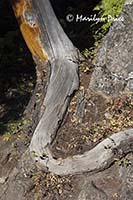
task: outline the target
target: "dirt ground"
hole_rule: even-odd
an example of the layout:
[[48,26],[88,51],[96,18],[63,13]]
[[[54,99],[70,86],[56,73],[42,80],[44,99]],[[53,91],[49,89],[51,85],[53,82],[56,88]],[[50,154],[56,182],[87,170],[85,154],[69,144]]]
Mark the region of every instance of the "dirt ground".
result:
[[[86,72],[80,67],[80,89],[74,95],[62,124],[57,133],[57,136],[52,145],[52,152],[56,158],[60,157],[64,158],[76,154],[80,154],[93,148],[97,144],[111,134],[132,126],[132,110],[131,108],[132,104],[130,94],[124,94],[117,98],[105,98],[99,94],[91,92],[88,87],[91,75],[93,69]],[[133,156],[129,155],[121,160],[116,160],[115,164],[105,171],[92,176],[85,174],[70,176],[58,176],[51,173],[43,173],[36,170],[32,172],[28,178],[32,180],[32,186],[26,194],[26,199],[60,200],[83,199],[82,194],[84,191],[85,195],[89,195],[88,200],[94,199],[93,196],[97,199],[103,200],[106,199],[112,200],[119,199],[124,200],[121,196],[124,187],[122,175],[120,176],[122,170],[126,170],[125,174],[130,170],[132,157]],[[7,128],[7,133],[5,129],[1,129],[0,144],[0,184],[6,181],[11,170],[16,166],[18,161],[22,154],[27,148],[30,142],[31,136],[23,131],[26,122],[22,121],[18,123],[13,132],[11,127],[6,124]],[[6,111],[1,103],[0,115],[1,117],[1,125],[3,122],[3,128],[5,122],[2,117]],[[11,111],[7,114],[10,118]],[[130,200],[131,195],[130,194],[128,200]],[[25,81],[25,86],[28,84]],[[87,190],[89,194],[86,194]],[[83,191],[80,193],[83,188]]]
[[127,127],[131,127],[133,125],[131,120],[132,112],[131,108],[132,104],[130,95],[126,94],[116,98],[105,98],[99,94],[94,92],[90,91],[88,86],[91,75],[92,72],[84,72],[81,67],[80,74],[80,79],[81,83],[79,91],[76,93],[71,102],[66,116],[61,127],[58,132],[56,139],[53,143],[52,147],[52,151],[55,157],[65,157],[79,153],[79,154],[91,149],[101,141],[109,136],[113,133],[117,132]]

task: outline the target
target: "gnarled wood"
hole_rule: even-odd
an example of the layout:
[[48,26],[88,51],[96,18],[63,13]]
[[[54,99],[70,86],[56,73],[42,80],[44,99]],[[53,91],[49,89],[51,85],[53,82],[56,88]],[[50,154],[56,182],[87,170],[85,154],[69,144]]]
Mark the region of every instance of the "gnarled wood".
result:
[[[17,166],[9,173],[6,176],[0,177],[0,199],[4,200],[8,199],[12,200],[16,199],[19,200],[23,200],[27,199],[27,194],[35,187],[30,175],[35,171],[34,166],[35,160],[38,167],[42,170],[46,169],[54,173],[61,175],[73,174],[87,172],[94,173],[108,168],[115,160],[115,158],[120,158],[133,150],[132,146],[133,138],[133,129],[128,129],[115,134],[103,141],[91,150],[81,155],[77,155],[58,160],[54,159],[49,147],[56,136],[57,130],[60,125],[70,100],[71,95],[73,94],[74,90],[78,89],[79,82],[78,75],[78,67],[76,63],[77,51],[72,44],[64,32],[55,16],[51,6],[48,0],[14,0],[14,10],[20,24],[20,28],[27,43],[37,63],[41,63],[42,72],[48,65],[51,71],[48,83],[48,87],[44,89],[44,93],[46,92],[42,107],[45,109],[41,111],[40,120],[33,135],[30,146],[20,159]],[[39,83],[41,85],[41,80],[39,70],[37,70]]]
[[47,152],[45,151],[46,147],[50,145],[53,139],[55,138],[56,132],[61,122],[64,115],[70,99],[70,97],[76,89],[78,89],[79,82],[78,75],[78,65],[74,61],[77,57],[77,51],[72,44],[65,34],[63,30],[57,20],[50,4],[49,1],[43,1],[33,1],[33,7],[38,11],[38,21],[40,22],[42,30],[41,39],[44,43],[45,48],[48,53],[51,70],[51,74],[47,91],[43,104],[45,110],[43,115],[36,129],[31,142],[30,147],[30,151],[33,152],[39,157],[43,157],[43,155],[47,155]]
[[[21,3],[22,11],[19,17],[21,17],[20,23],[20,27],[26,26],[31,28],[26,28],[26,35],[28,31],[35,33],[37,27],[37,35],[33,39],[33,43],[31,46],[31,41],[25,34],[25,28],[22,31],[27,43],[30,47],[33,56],[41,60],[45,67],[46,63],[48,64],[51,70],[50,79],[49,78],[46,94],[44,99],[43,106],[45,109],[43,114],[37,126],[33,135],[29,149],[33,159],[42,170],[47,168],[50,171],[60,175],[79,173],[87,171],[90,172],[96,172],[106,168],[113,162],[116,155],[120,157],[127,153],[131,151],[131,141],[133,138],[132,129],[128,130],[115,134],[101,143],[96,146],[95,148],[88,152],[86,152],[82,155],[77,155],[64,159],[54,159],[50,150],[50,146],[55,137],[64,115],[69,104],[70,98],[73,93],[78,87],[79,83],[78,72],[78,65],[76,64],[77,52],[76,48],[73,45],[64,32],[57,19],[50,4],[49,0],[32,0],[30,5],[29,0],[22,0]],[[16,16],[18,16],[20,12],[16,12]],[[37,44],[34,40],[37,36]],[[15,10],[19,9],[16,5]],[[39,51],[41,47],[42,51]],[[122,155],[120,152],[121,149]],[[22,24],[26,24],[25,26]]]
[[46,149],[47,153],[47,157],[42,158],[45,160],[40,160],[40,165],[41,163],[43,167],[45,161],[45,163],[46,167],[52,172],[59,175],[75,174],[84,173],[82,172],[95,173],[101,171],[109,167],[115,160],[115,159],[120,158],[127,154],[128,153],[133,151],[133,145],[132,147],[133,141],[133,129],[129,129],[129,130],[122,131],[118,133],[114,134],[100,143],[94,148],[92,150],[88,151],[81,155],[79,155],[71,156],[65,159],[59,159],[57,160],[53,158],[51,153],[47,147]]

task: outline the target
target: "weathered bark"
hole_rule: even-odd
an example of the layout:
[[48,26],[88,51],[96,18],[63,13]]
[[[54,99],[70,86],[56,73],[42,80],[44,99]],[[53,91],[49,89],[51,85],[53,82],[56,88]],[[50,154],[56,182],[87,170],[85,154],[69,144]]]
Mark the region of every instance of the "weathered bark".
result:
[[133,139],[133,129],[128,129],[130,130],[123,131],[113,135],[109,138],[106,139],[91,150],[84,153],[85,154],[72,156],[65,159],[60,159],[56,160],[53,158],[51,153],[48,148],[45,150],[49,151],[47,153],[47,157],[41,158],[43,159],[39,161],[43,168],[45,162],[45,166],[49,169],[49,171],[56,173],[55,174],[61,175],[74,174],[85,172],[97,172],[103,170],[107,168],[114,162],[116,158],[120,158],[122,157],[133,150],[133,145],[132,147]]
[[[65,160],[60,159],[56,160],[54,159],[50,150],[50,146],[53,140],[55,139],[57,131],[60,125],[70,100],[70,98],[73,93],[78,87],[79,83],[78,74],[78,67],[76,63],[77,51],[73,45],[64,32],[57,19],[48,0],[31,1],[32,4],[30,4],[25,0],[18,4],[23,8],[23,12],[21,13],[18,12],[17,3],[15,4],[14,9],[17,17],[20,23],[20,27],[28,45],[34,57],[41,62],[43,66],[49,65],[51,70],[50,77],[45,97],[42,105],[44,109],[44,113],[42,114],[38,124],[33,135],[29,149],[32,157],[35,161],[38,167],[42,170],[47,168],[48,170],[61,175],[64,174],[71,174],[78,173],[86,171],[98,171],[107,168],[114,160],[114,149],[118,148],[122,149],[122,144],[124,149],[122,155],[127,153],[131,151],[128,144],[129,144],[132,138],[132,130],[131,130],[113,135],[111,139],[107,139],[102,143],[96,146],[92,151],[86,152],[82,155],[78,155],[64,159]],[[33,35],[38,43],[33,40],[33,45],[31,39],[26,35],[31,31],[29,35]],[[117,156],[118,156],[119,152],[116,152]],[[98,156],[100,152],[100,156]]]
[[[52,141],[55,138],[56,132],[62,120],[65,113],[70,100],[70,97],[76,89],[78,89],[79,82],[78,73],[78,65],[76,64],[76,60],[78,56],[77,50],[73,45],[64,32],[57,19],[48,0],[31,1],[32,5],[26,0],[22,1],[14,1],[13,8],[20,25],[20,28],[28,46],[32,53],[38,66],[41,62],[42,70],[45,70],[46,66],[50,66],[51,73],[50,78],[48,82],[48,86],[44,101],[41,106],[42,109],[45,110],[41,118],[36,129],[31,142],[30,149],[32,155],[33,152],[41,158],[46,154],[45,149]],[[41,81],[41,72],[37,69],[37,86]]]
[[[44,100],[43,105],[45,109],[44,113],[36,129],[32,139],[30,147],[30,151],[40,157],[40,162],[44,155],[48,156],[46,151],[45,153],[45,148],[49,145],[55,137],[56,132],[60,124],[70,99],[70,97],[77,88],[78,90],[78,84],[79,84],[77,71],[78,67],[74,61],[77,56],[77,51],[72,44],[65,34],[58,22],[50,5],[48,1],[40,1],[34,2],[33,0],[33,4],[36,9],[40,11],[39,14],[38,19],[41,23],[42,27],[42,40],[45,44],[45,40],[47,39],[45,46],[47,53],[48,51],[49,60],[51,67],[51,75],[48,86],[46,95]],[[56,24],[56,31],[54,28]]]
[[[133,129],[124,130],[111,136],[99,144],[93,149],[81,155],[77,155],[63,159],[54,159],[50,150],[50,146],[56,136],[57,130],[61,124],[73,92],[78,89],[79,84],[78,71],[78,66],[76,63],[76,59],[78,55],[76,49],[66,35],[55,16],[51,6],[48,0],[32,0],[30,5],[28,0],[14,0],[13,3],[14,10],[20,24],[20,28],[26,41],[28,46],[31,51],[38,66],[37,68],[37,87],[42,84],[44,76],[43,75],[44,71],[46,71],[46,67],[50,67],[50,75],[47,81],[46,87],[43,86],[41,90],[43,94],[41,99],[40,108],[40,113],[38,113],[38,124],[35,130],[29,147],[19,160],[17,165],[7,177],[5,177],[3,185],[0,188],[0,198],[4,200],[9,199],[27,199],[26,196],[29,191],[34,187],[30,175],[31,171],[34,171],[34,163],[42,170],[47,170],[60,175],[75,174],[77,173],[88,172],[94,173],[108,168],[115,160],[115,158],[119,158],[132,151]],[[33,94],[33,103],[34,99],[35,94]],[[38,68],[41,65],[41,69]]]

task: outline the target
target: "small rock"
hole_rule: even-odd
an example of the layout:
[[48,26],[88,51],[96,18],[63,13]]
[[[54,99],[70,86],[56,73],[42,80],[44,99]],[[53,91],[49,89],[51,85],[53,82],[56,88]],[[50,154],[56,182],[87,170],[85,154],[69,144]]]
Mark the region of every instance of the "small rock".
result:
[[105,118],[108,119],[112,119],[112,115],[111,114],[106,112],[105,114]]
[[6,182],[7,178],[8,177],[0,177],[0,184],[4,184]]

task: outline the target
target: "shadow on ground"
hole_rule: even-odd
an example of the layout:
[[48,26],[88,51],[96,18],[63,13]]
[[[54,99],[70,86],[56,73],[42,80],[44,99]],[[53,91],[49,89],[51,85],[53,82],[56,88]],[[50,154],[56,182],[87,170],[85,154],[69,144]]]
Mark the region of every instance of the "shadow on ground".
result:
[[5,1],[1,1],[0,6],[1,13],[0,16],[0,25],[1,29],[0,36],[0,136],[7,132],[10,128],[9,124],[17,123],[17,121],[21,119],[26,106],[31,96],[32,92],[34,88],[36,78],[35,71],[35,67],[33,62],[32,57],[25,43],[19,30],[19,28],[9,3]]

